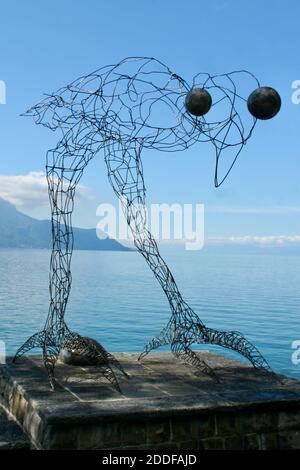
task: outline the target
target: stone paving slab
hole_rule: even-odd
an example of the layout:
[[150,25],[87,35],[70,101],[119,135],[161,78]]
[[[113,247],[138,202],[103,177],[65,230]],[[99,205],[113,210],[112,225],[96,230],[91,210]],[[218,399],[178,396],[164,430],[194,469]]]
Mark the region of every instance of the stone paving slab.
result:
[[118,393],[99,373],[99,369],[92,366],[71,366],[60,363],[56,365],[56,388],[54,392],[50,390],[41,357],[35,356],[21,358],[17,364],[8,364],[0,367],[0,399],[4,405],[16,418],[30,436],[32,443],[38,447],[51,448],[58,445],[52,435],[57,429],[57,435],[67,428],[76,434],[72,442],[78,441],[83,426],[86,431],[88,425],[95,430],[107,423],[112,427],[115,422],[129,423],[148,422],[150,427],[153,420],[164,420],[163,428],[169,419],[208,415],[219,413],[257,410],[273,412],[290,407],[300,410],[300,381],[282,376],[272,377],[245,364],[214,353],[201,351],[199,356],[214,368],[219,379],[218,382],[202,374],[197,375],[191,367],[181,363],[171,353],[154,353],[149,355],[141,362],[137,362],[138,355],[133,353],[119,353],[115,354],[131,378],[118,376],[122,394]]

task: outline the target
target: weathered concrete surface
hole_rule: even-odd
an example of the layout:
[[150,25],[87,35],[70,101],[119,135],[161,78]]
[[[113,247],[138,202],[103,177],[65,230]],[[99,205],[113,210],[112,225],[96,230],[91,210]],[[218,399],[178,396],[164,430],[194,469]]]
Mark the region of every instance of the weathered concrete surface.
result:
[[29,440],[20,427],[15,421],[8,416],[4,409],[0,408],[0,450],[10,450],[25,449],[29,449]]
[[16,418],[30,437],[32,444],[38,448],[49,449],[235,449],[300,448],[300,381],[282,377],[280,382],[246,365],[212,353],[201,351],[201,356],[216,370],[220,383],[203,375],[195,375],[191,368],[181,363],[168,353],[150,354],[139,364],[136,354],[122,353],[116,355],[131,378],[119,377],[123,395],[119,394],[99,373],[94,366],[82,367],[57,364],[56,370],[57,386],[54,392],[50,391],[41,359],[37,357],[22,358],[17,364],[9,364],[0,368],[0,398],[3,404]]

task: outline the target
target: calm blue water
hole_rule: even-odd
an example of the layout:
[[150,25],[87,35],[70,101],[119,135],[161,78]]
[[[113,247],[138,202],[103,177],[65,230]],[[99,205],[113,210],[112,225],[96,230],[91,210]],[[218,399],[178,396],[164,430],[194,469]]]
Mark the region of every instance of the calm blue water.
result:
[[[261,351],[275,370],[300,378],[300,365],[293,365],[291,359],[291,342],[300,339],[299,321],[300,317],[300,257],[265,254],[217,254],[187,251],[177,248],[165,251],[164,255],[185,298],[207,325],[221,329],[235,329],[244,333]],[[98,339],[109,351],[137,351],[163,327],[169,318],[169,307],[163,292],[141,256],[135,252],[96,252],[76,251],[73,260],[73,285],[66,318],[71,329]],[[48,270],[50,254],[47,250],[0,250],[0,339],[6,342],[7,353],[11,354],[32,334],[41,329],[48,311]],[[237,357],[232,353],[222,350],[226,354]]]

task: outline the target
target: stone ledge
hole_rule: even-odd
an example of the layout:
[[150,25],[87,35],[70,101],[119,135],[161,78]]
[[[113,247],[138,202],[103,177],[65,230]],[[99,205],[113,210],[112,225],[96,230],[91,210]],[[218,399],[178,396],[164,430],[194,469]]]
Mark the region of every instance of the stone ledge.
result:
[[243,363],[201,350],[201,357],[215,369],[220,379],[219,384],[204,375],[195,375],[193,369],[179,362],[170,353],[158,353],[147,356],[142,363],[137,362],[137,355],[130,353],[115,354],[131,377],[128,381],[120,376],[121,395],[104,379],[94,367],[67,366],[59,363],[56,368],[57,385],[55,392],[50,391],[41,358],[36,356],[21,359],[17,364],[8,364],[0,367],[0,400],[19,422],[29,437],[33,446],[46,449],[57,448],[93,449],[98,448],[174,449],[249,448],[300,448],[299,438],[300,430],[300,382],[281,376],[281,381],[275,380]]

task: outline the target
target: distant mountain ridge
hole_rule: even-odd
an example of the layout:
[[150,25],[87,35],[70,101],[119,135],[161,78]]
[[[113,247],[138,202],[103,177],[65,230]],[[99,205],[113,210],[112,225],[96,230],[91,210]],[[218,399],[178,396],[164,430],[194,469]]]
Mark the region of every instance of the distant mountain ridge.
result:
[[[37,220],[18,211],[15,206],[4,199],[0,198],[0,248],[28,248],[51,249],[51,220]],[[108,237],[103,239],[98,238],[95,229],[88,229],[74,228],[74,249],[82,250],[127,251],[131,251],[131,249],[124,246],[115,240]]]

